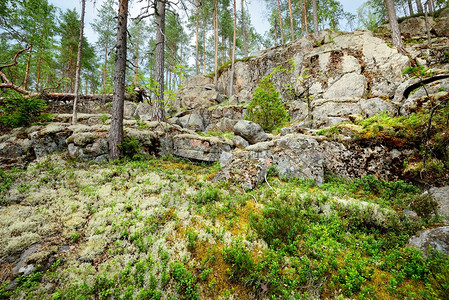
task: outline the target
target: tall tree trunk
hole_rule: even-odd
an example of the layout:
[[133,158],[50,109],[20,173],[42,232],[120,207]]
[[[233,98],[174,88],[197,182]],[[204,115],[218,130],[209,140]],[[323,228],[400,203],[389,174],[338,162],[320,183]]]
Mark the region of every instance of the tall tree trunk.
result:
[[[105,94],[106,81],[107,75],[107,69],[108,51],[109,38],[107,35],[105,43],[105,45],[104,64],[103,69],[102,89],[102,94]],[[107,30],[109,31],[109,26]]]
[[204,19],[203,22],[203,54],[203,73],[205,76],[206,72],[206,23]]
[[232,97],[233,93],[234,72],[235,70],[235,56],[236,44],[237,24],[236,2],[236,0],[233,1],[234,17],[234,24],[233,41],[232,56],[231,61],[232,59],[231,66],[231,72],[229,88],[229,97]]
[[425,3],[427,3],[429,13],[432,14],[433,14],[435,9],[434,5],[433,0],[429,0]]
[[277,24],[275,21],[274,28],[274,36],[275,40],[274,42],[275,46],[277,46],[277,42],[278,38],[277,33]]
[[423,7],[421,1],[422,0],[416,0],[416,4],[418,12],[419,13],[423,13]]
[[28,88],[28,79],[30,71],[31,61],[31,59],[33,48],[32,44],[29,50],[29,55],[27,61],[26,69],[25,74],[23,86],[26,91]]
[[137,86],[138,77],[139,67],[139,48],[140,34],[140,30],[138,30],[137,33],[137,38],[135,48],[136,46],[135,61],[135,67],[134,72],[133,85],[136,86]]
[[407,0],[410,14],[410,16],[414,14],[412,0]]
[[317,0],[312,0],[313,15],[314,29],[314,35],[317,36],[318,36],[318,21],[317,4]]
[[247,35],[246,28],[245,15],[244,4],[244,0],[241,0],[241,12],[242,24],[242,28],[244,47],[244,57],[248,57],[248,48]]
[[165,55],[165,20],[166,4],[166,0],[157,0],[157,10],[155,14],[156,18],[157,29],[156,38],[156,68],[155,72],[156,80],[159,84],[158,93],[156,100],[153,105],[152,119],[158,121],[164,120],[165,116],[163,108],[164,104],[164,77]]
[[295,39],[294,36],[294,31],[293,16],[291,2],[291,0],[288,0],[289,13],[290,21],[291,40],[293,41]]
[[400,30],[399,27],[396,14],[395,7],[393,1],[394,0],[385,0],[385,5],[386,3],[388,17],[390,24],[391,28],[392,40],[394,45],[400,53],[404,53],[405,51],[403,47]]
[[39,49],[38,67],[37,71],[36,82],[36,91],[39,91],[39,87],[41,74],[42,61],[43,49],[43,45],[45,37],[45,22],[42,27],[41,37]]
[[120,154],[119,144],[120,146],[123,142],[123,124],[124,106],[125,84],[126,67],[127,45],[127,28],[128,6],[128,0],[120,0],[119,6],[118,23],[117,37],[115,70],[113,92],[112,116],[109,137],[109,155],[111,160],[119,159]]
[[278,11],[279,19],[280,29],[281,43],[284,44],[284,42],[283,27],[281,11],[280,0],[277,0],[278,7]]
[[425,13],[425,23],[427,36],[429,48],[431,45],[431,36],[429,23],[427,10],[428,10],[429,5],[425,5],[424,9]]
[[226,41],[224,35],[224,33],[221,38],[222,40],[221,39],[221,44],[222,60],[222,65],[224,65],[226,61],[226,55],[225,51],[226,45]]
[[77,105],[79,98],[80,75],[81,69],[81,63],[82,47],[83,33],[84,27],[85,5],[86,0],[82,0],[81,16],[80,31],[78,48],[77,55],[76,73],[75,78],[75,98],[73,104],[73,109],[72,124],[76,124],[77,122]]
[[214,0],[213,2],[214,10],[213,8],[214,30],[214,44],[215,56],[214,60],[215,64],[214,69],[214,84],[215,88],[217,88],[218,78],[218,13],[217,11],[218,7],[217,1],[219,0]]
[[195,74],[198,75],[199,73],[199,0],[196,0],[196,41],[195,46],[196,44],[195,61]]
[[304,16],[304,23],[305,35],[308,35],[309,31],[308,32],[308,28],[307,11],[306,4],[305,0],[303,0],[303,4]]

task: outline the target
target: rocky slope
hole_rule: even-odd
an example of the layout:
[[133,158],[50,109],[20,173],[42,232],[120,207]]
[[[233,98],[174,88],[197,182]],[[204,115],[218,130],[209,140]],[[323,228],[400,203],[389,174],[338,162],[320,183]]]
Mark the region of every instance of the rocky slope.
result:
[[[222,68],[216,88],[209,77],[200,75],[187,79],[173,106],[178,109],[166,123],[149,121],[151,106],[147,103],[126,102],[124,152],[135,160],[108,162],[107,136],[110,122],[107,105],[87,105],[78,125],[69,125],[69,115],[55,114],[51,123],[13,129],[0,138],[0,196],[0,297],[72,299],[77,297],[94,298],[154,299],[167,298],[223,298],[246,299],[299,297],[308,298],[356,297],[361,298],[441,298],[447,295],[448,211],[448,147],[449,49],[446,31],[449,9],[433,21],[432,47],[426,46],[423,31],[413,25],[423,18],[404,20],[401,25],[405,34],[412,39],[406,44],[407,56],[389,46],[389,38],[381,32],[335,33],[323,30],[317,38],[309,36],[283,46],[265,50],[236,64],[235,95],[228,98],[229,69]],[[257,124],[244,120],[247,105],[259,82],[270,73],[292,118],[291,124],[273,133],[267,133]],[[423,79],[403,74],[404,68],[417,63],[432,69]],[[399,179],[414,180],[429,189],[423,191]],[[427,126],[431,108],[441,107],[433,112],[431,126]],[[431,252],[429,245],[440,252]]]

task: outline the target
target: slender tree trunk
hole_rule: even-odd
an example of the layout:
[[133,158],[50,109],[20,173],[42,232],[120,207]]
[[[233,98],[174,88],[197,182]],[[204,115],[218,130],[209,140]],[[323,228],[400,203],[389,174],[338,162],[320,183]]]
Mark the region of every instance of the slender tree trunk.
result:
[[128,0],[120,0],[119,6],[118,23],[117,37],[115,70],[113,92],[113,101],[112,108],[111,125],[109,135],[109,155],[111,160],[119,159],[120,154],[119,144],[120,146],[123,142],[123,124],[124,106],[125,84],[126,67],[127,45],[127,28],[128,6]]
[[314,35],[317,36],[318,36],[319,29],[318,28],[318,21],[317,4],[317,0],[312,0],[313,13],[314,31]]
[[31,59],[33,48],[32,44],[29,51],[29,56],[28,56],[26,68],[24,81],[23,86],[26,91],[28,88],[28,79],[30,71]]
[[203,22],[203,54],[203,73],[205,76],[206,72],[206,23],[204,19]]
[[277,45],[278,38],[277,33],[277,24],[275,21],[274,28],[274,36],[275,40],[274,43],[276,47]]
[[156,21],[157,26],[156,41],[156,80],[159,84],[158,93],[156,100],[153,104],[153,108],[152,119],[154,120],[161,121],[165,119],[165,116],[163,108],[164,104],[164,77],[165,55],[165,20],[166,4],[166,0],[157,0],[157,4]]
[[[107,37],[105,43],[105,48],[104,61],[103,72],[102,89],[102,94],[105,94],[106,83],[107,73],[107,69],[108,51],[109,37]],[[108,26],[108,30],[109,32],[109,28]]]
[[213,11],[214,27],[214,44],[215,56],[214,63],[215,61],[214,72],[214,84],[215,88],[217,88],[218,78],[218,14],[217,9],[218,7],[217,0],[214,0],[213,3],[214,7]]
[[77,55],[76,73],[75,78],[75,98],[73,104],[73,109],[72,124],[76,124],[77,122],[77,105],[79,98],[80,75],[81,70],[81,66],[82,44],[84,27],[85,5],[86,0],[82,0],[81,18],[80,29],[79,41]]
[[242,28],[244,47],[244,56],[247,57],[248,57],[248,48],[247,35],[246,28],[245,15],[244,4],[244,0],[241,0],[241,12],[242,24]]
[[135,61],[135,67],[134,72],[133,85],[136,86],[137,86],[139,67],[139,48],[140,34],[140,30],[138,30],[137,34],[137,38],[135,48],[136,46]]
[[412,0],[407,0],[410,14],[410,16],[414,14]]
[[291,40],[293,41],[295,39],[294,34],[294,30],[293,15],[292,11],[291,0],[288,0],[289,13],[290,21]]
[[427,10],[428,4],[426,8],[426,6],[424,7],[425,15],[425,23],[427,35],[428,42],[429,48],[431,45],[431,36],[429,23]]
[[222,38],[221,44],[222,60],[222,65],[224,65],[226,61],[226,55],[225,51],[226,45],[226,41],[224,35],[220,38]]
[[416,4],[418,13],[423,13],[423,7],[421,1],[422,0],[416,0]]
[[235,55],[236,45],[237,25],[237,21],[236,4],[236,0],[233,1],[234,17],[234,24],[233,41],[232,56],[231,61],[232,59],[231,66],[231,72],[229,88],[229,97],[232,97],[233,93],[234,72],[235,70]]
[[427,2],[428,10],[430,14],[433,14],[435,9],[434,6],[433,0],[428,0]]
[[304,17],[304,23],[305,35],[308,35],[309,32],[308,29],[307,12],[306,4],[305,0],[303,0]]
[[281,43],[284,44],[284,42],[283,27],[281,11],[280,0],[277,0],[278,7],[278,11],[279,19],[280,29]]
[[385,3],[387,8],[387,12],[391,28],[392,40],[394,45],[400,53],[404,53],[405,51],[403,47],[401,36],[394,5],[393,0],[385,0]]
[[39,91],[39,87],[41,74],[42,60],[43,49],[43,45],[45,37],[45,22],[42,27],[41,39],[39,49],[39,54],[38,65],[36,83],[36,91]]
[[196,41],[195,64],[195,74],[198,75],[199,73],[199,0],[196,0]]

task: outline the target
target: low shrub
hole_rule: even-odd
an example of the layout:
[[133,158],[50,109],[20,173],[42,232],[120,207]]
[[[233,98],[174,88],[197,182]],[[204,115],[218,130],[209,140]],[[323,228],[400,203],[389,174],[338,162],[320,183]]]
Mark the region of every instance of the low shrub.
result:
[[247,119],[261,125],[264,130],[271,131],[286,124],[291,119],[281,100],[280,92],[275,89],[274,85],[269,76],[266,76],[259,84],[256,89],[252,99],[247,108]]
[[25,98],[20,95],[16,95],[3,99],[0,103],[0,122],[7,126],[12,127],[16,127],[27,126],[35,122],[49,121],[51,118],[50,114],[44,113],[43,112],[47,107],[45,100],[37,98]]

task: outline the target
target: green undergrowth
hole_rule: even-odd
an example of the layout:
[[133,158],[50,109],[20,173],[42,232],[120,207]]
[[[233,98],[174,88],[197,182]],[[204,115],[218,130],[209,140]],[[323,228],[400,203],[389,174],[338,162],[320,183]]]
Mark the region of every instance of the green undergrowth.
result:
[[[61,154],[33,164],[19,174],[17,170],[4,171],[0,176],[7,179],[2,186],[2,201],[0,238],[5,245],[0,257],[19,255],[34,242],[46,240],[46,248],[28,260],[42,265],[29,275],[20,277],[17,289],[6,290],[13,277],[5,271],[1,272],[0,298],[71,299],[298,299],[333,298],[370,299],[443,299],[448,292],[449,262],[447,257],[431,250],[427,259],[417,250],[406,246],[408,239],[420,229],[437,225],[439,220],[430,201],[420,199],[421,190],[405,181],[389,182],[368,176],[353,180],[327,176],[324,185],[318,186],[311,180],[293,179],[285,181],[269,175],[265,184],[252,191],[244,191],[236,184],[213,181],[220,166],[197,164],[173,157],[121,160],[103,164],[87,163],[68,159]],[[415,210],[419,218],[410,219],[405,217],[404,210]],[[28,243],[23,237],[38,237]],[[9,270],[4,264],[1,270]]]
[[423,109],[406,116],[402,116],[392,117],[385,113],[380,113],[372,117],[364,119],[357,119],[351,123],[344,123],[318,131],[318,134],[327,136],[331,138],[336,138],[343,133],[352,132],[354,141],[363,145],[380,145],[388,147],[390,149],[417,149],[403,164],[404,174],[411,178],[423,177],[424,173],[429,180],[447,181],[449,176],[449,149],[447,145],[449,144],[449,105],[447,100],[441,102],[433,114],[428,110]]

